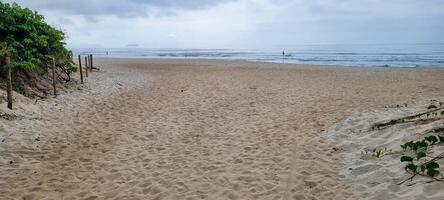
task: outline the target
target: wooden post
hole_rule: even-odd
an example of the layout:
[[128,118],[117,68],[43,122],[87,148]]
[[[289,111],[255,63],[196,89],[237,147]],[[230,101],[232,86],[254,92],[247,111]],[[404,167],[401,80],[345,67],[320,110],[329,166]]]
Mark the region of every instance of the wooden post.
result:
[[85,58],[85,67],[86,77],[88,77],[88,60],[86,56]]
[[10,58],[11,57],[7,56],[5,58],[5,64],[7,71],[6,77],[7,79],[7,107],[10,109],[12,109],[12,86],[11,73]]
[[92,73],[93,69],[93,63],[92,58],[93,60],[92,54],[90,54],[89,57],[90,70]]
[[53,93],[55,97],[57,93],[56,90],[56,84],[55,69],[55,58],[53,58],[52,61],[53,61],[52,68],[52,77],[53,89]]
[[81,59],[81,55],[78,55],[79,64],[80,76],[81,80],[81,84],[83,84],[83,77],[82,66]]

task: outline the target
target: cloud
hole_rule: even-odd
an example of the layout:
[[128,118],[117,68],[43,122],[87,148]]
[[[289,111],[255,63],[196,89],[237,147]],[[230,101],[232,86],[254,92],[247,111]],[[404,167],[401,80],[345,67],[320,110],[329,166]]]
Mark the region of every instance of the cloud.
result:
[[[65,14],[87,16],[87,17],[105,15],[113,15],[121,17],[144,17],[153,15],[152,12],[156,15],[162,14],[171,14],[177,10],[194,10],[207,8],[218,4],[227,2],[231,0],[212,1],[214,0],[189,0],[191,1],[183,0],[78,0],[74,1],[68,0],[18,0],[17,3],[24,6],[41,11],[57,11]],[[11,0],[6,2],[12,2]]]
[[205,0],[92,0],[16,0],[20,5],[34,9],[43,14],[49,23],[64,30],[68,36],[67,42],[70,46],[79,47],[121,47],[127,44],[138,44],[142,47],[165,48],[258,48],[283,45],[349,43],[415,43],[426,42],[431,43],[444,42],[444,23],[441,22],[444,17],[444,4],[442,0],[328,0],[223,0],[219,1]]

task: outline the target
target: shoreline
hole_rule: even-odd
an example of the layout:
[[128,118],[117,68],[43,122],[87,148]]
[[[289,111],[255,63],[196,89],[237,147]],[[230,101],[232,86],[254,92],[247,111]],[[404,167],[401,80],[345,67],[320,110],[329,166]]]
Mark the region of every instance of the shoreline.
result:
[[282,63],[282,52],[285,51],[285,56],[286,62],[303,64],[307,64],[311,63],[316,64],[341,65],[348,66],[379,66],[402,67],[429,66],[444,67],[443,62],[444,56],[440,50],[442,49],[442,44],[380,44],[376,45],[362,44],[358,45],[336,44],[330,45],[320,45],[308,46],[304,45],[286,46],[270,48],[224,49],[218,49],[156,48],[145,48],[141,47],[131,48],[126,47],[118,48],[71,48],[75,54],[85,52],[104,56],[130,58],[142,58],[187,59],[206,59],[243,60],[253,60],[267,62]]
[[27,116],[23,119],[6,122],[6,131],[14,127],[14,134],[0,145],[0,173],[3,179],[0,183],[0,197],[23,198],[121,198],[144,199],[148,198],[171,199],[183,198],[196,199],[289,199],[293,198],[342,199],[363,197],[359,191],[368,189],[340,179],[338,172],[344,168],[342,156],[331,151],[332,146],[320,137],[331,127],[357,112],[399,104],[417,105],[433,98],[441,98],[444,91],[444,69],[438,68],[375,68],[292,65],[288,66],[259,62],[207,60],[99,59],[94,62],[102,71],[91,73],[81,90],[64,93],[53,99],[37,103],[40,118],[36,119]]
[[[345,65],[313,64],[291,63],[283,63],[268,61],[261,61],[242,59],[231,59],[203,58],[159,58],[137,57],[102,57],[99,55],[95,55],[95,58],[101,60],[128,60],[151,61],[162,61],[167,62],[171,61],[194,62],[222,62],[245,63],[256,64],[265,65],[263,64],[277,65],[283,68],[305,67],[326,68],[360,68],[367,69],[365,68],[373,69],[371,68],[380,69],[430,69],[443,70],[444,66],[416,66],[412,67],[394,66],[361,66]],[[77,62],[76,58],[74,61]],[[260,67],[265,67],[264,65]]]

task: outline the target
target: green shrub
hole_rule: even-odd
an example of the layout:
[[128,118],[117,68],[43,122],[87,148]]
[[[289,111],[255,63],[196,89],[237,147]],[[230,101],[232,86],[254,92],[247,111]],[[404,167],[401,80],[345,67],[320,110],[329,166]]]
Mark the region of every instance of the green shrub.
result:
[[0,2],[0,57],[7,53],[11,55],[11,65],[14,70],[34,70],[39,67],[44,69],[46,71],[53,58],[62,63],[66,71],[71,72],[75,69],[73,69],[72,53],[64,47],[65,43],[64,42],[65,36],[63,32],[52,27],[45,22],[43,16],[27,8],[21,8],[18,4],[14,3],[11,4]]

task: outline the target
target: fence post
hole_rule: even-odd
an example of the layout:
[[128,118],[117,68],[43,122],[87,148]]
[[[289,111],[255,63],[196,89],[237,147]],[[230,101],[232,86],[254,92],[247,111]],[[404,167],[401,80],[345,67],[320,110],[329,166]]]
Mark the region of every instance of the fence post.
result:
[[86,77],[88,77],[88,60],[86,56],[85,58],[85,67]]
[[93,59],[92,61],[93,58],[91,53],[89,56],[90,62],[89,60],[90,68],[91,73],[93,70]]
[[7,71],[6,77],[7,81],[7,107],[10,109],[12,109],[12,85],[11,74],[10,57],[7,55],[5,58],[5,64]]
[[79,64],[80,76],[81,80],[81,84],[83,84],[83,77],[82,66],[81,59],[81,55],[78,55]]
[[53,89],[53,93],[55,97],[57,93],[56,92],[56,84],[55,69],[55,58],[53,58],[52,61],[53,61],[52,66],[52,77]]

